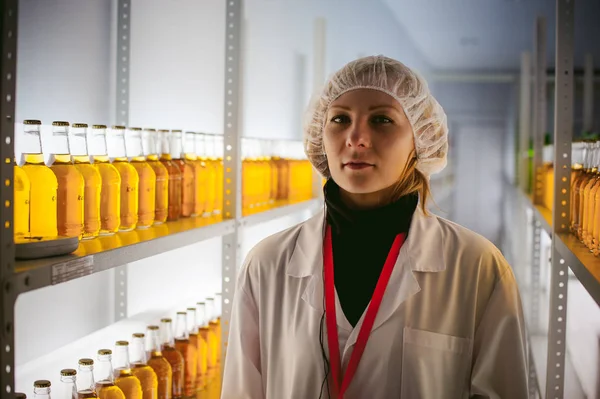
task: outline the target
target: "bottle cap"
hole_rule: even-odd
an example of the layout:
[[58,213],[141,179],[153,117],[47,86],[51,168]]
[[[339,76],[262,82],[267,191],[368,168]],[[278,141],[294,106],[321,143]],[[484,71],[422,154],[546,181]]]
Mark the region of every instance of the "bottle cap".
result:
[[28,125],[41,125],[41,121],[39,120],[25,120],[24,119],[23,124]]
[[171,323],[172,321],[172,319],[170,318],[163,318],[162,317],[161,322],[166,323]]
[[47,380],[38,380],[34,382],[34,387],[37,388],[47,388],[51,387],[51,382]]
[[116,130],[125,130],[125,126],[118,125],[114,125],[112,128]]
[[102,349],[98,351],[98,354],[101,355],[110,355],[112,354],[112,350],[108,349]]
[[68,126],[70,125],[69,122],[63,121],[53,121],[52,124],[52,126]]
[[159,327],[154,325],[150,325],[152,326],[148,326],[147,329],[152,331],[159,330]]
[[78,372],[74,369],[64,369],[60,371],[61,376],[75,376],[77,373]]
[[88,128],[88,124],[84,123],[75,123],[71,126],[74,128]]
[[88,366],[90,366],[94,364],[94,360],[89,358],[83,358],[78,361],[79,365]]
[[128,129],[131,131],[139,131],[143,130],[139,127],[132,127]]
[[117,346],[128,346],[129,344],[129,342],[127,341],[118,341],[114,344]]
[[137,338],[144,338],[145,336],[145,334],[141,333],[136,333],[132,334],[132,337]]
[[99,124],[92,125],[92,128],[95,129],[105,129],[108,127],[105,125],[100,124]]

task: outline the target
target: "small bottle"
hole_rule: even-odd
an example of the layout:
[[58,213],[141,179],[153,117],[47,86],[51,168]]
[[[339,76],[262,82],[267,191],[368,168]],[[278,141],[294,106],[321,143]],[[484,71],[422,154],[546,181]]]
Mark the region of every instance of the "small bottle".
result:
[[93,399],[98,398],[96,391],[96,387],[93,374],[93,369],[94,361],[88,358],[84,358],[79,360],[78,365],[78,376],[77,395],[78,399]]
[[139,379],[133,375],[129,360],[129,341],[117,341],[115,345],[115,368],[114,372],[115,380],[115,385],[121,389],[127,399],[142,399],[143,397],[142,385]]
[[214,298],[205,298],[206,308],[206,322],[205,322],[209,329],[208,336],[208,373],[211,379],[214,377],[218,369],[218,348],[220,345],[218,333],[218,327],[216,322],[214,319]]
[[151,166],[155,173],[156,177],[155,219],[153,224],[163,224],[167,219],[168,214],[169,184],[169,174],[167,168],[159,160],[157,147],[158,139],[158,135],[155,129],[145,129],[142,134],[143,144],[143,151],[146,158],[146,162]]
[[101,185],[100,210],[100,235],[111,235],[115,233],[119,230],[120,223],[121,179],[119,171],[110,162],[107,149],[106,125],[93,125],[88,132],[88,151],[93,161],[93,165],[98,171],[101,177],[102,187]]
[[222,359],[221,352],[222,354],[222,327],[221,323],[222,309],[222,293],[216,293],[215,295],[214,319],[216,326],[216,334],[218,342],[217,349],[217,364],[220,366]]
[[184,135],[183,148],[184,157],[185,161],[192,166],[194,172],[193,189],[194,206],[192,210],[191,216],[195,217],[203,215],[204,205],[202,195],[198,193],[198,188],[201,183],[203,169],[196,153],[195,144],[195,138],[197,134],[196,132],[186,131]]
[[215,148],[215,136],[212,134],[204,134],[206,166],[208,175],[207,180],[207,207],[206,212],[210,215],[214,214],[217,195],[217,178],[218,172],[216,162],[216,157],[214,152]]
[[199,368],[198,363],[199,355],[198,357],[199,336],[199,332],[197,324],[197,318],[196,307],[188,307],[187,310],[187,321],[186,323],[189,343],[190,347],[194,348],[195,360],[194,358],[193,365],[195,369],[194,389],[198,390],[199,385],[203,387],[202,381],[198,381],[200,376],[198,373]]
[[138,173],[135,167],[128,162],[125,144],[125,127],[121,126],[114,126],[107,134],[108,153],[109,157],[113,159],[112,165],[118,170],[121,178],[120,201],[120,231],[129,231],[134,230],[138,222],[138,200],[139,178]]
[[27,399],[27,397],[25,393],[16,392],[14,395],[14,399]]
[[182,186],[181,217],[189,217],[193,214],[195,193],[194,184],[194,169],[193,164],[185,159],[183,151],[182,132],[181,130],[171,130],[170,143],[171,156],[176,165],[180,168],[182,175]]
[[100,203],[102,183],[102,178],[97,168],[91,164],[88,149],[87,135],[88,125],[83,123],[74,123],[69,132],[69,144],[72,161],[77,169],[82,174],[84,181],[84,222],[83,239],[89,239],[98,237],[101,225],[100,218]]
[[224,176],[223,156],[224,150],[224,137],[221,135],[214,135],[214,150],[215,158],[213,162],[215,166],[215,203],[213,211],[214,215],[221,215],[223,206]]
[[172,320],[169,318],[163,318],[161,321],[160,335],[161,333],[161,344],[162,354],[169,363],[172,371],[172,399],[180,399],[183,397],[185,372],[185,361],[181,352],[176,349],[172,331]]
[[31,188],[29,179],[25,171],[16,164],[16,160],[14,160],[14,188],[13,192],[14,197],[13,201],[14,207],[14,237],[24,237],[29,235],[30,192]]
[[51,382],[47,380],[38,380],[34,382],[34,399],[51,399],[50,392],[51,394]]
[[170,145],[170,131],[168,130],[162,129],[158,131],[160,146],[160,162],[166,167],[169,177],[168,214],[167,220],[170,221],[178,220],[181,213],[182,189],[182,174],[180,168],[173,160],[171,156]]
[[131,362],[133,375],[139,379],[142,385],[143,399],[156,399],[158,390],[158,380],[155,372],[147,363],[146,354],[144,348],[145,335],[142,333],[136,333],[132,335],[131,350]]
[[84,189],[85,185],[83,176],[73,164],[69,150],[69,139],[68,135],[69,123],[62,121],[54,121],[52,124],[52,143],[54,147],[52,151],[51,169],[56,176],[58,183],[57,208],[57,222],[58,234],[62,236],[82,238],[83,234],[84,220]]
[[61,393],[59,397],[62,399],[78,399],[77,390],[76,379],[77,371],[74,369],[64,369],[60,371],[61,377]]
[[160,343],[159,326],[147,326],[146,343],[146,347],[149,351],[149,357],[148,364],[154,371],[158,379],[158,399],[171,399],[172,397],[173,386],[172,379],[172,369],[168,360],[163,356]]
[[33,237],[55,237],[58,235],[57,228],[57,195],[58,183],[55,175],[50,168],[45,165],[41,142],[40,127],[42,123],[38,120],[24,120],[22,150],[24,161],[23,169],[30,181],[30,197],[29,234]]
[[183,356],[185,365],[184,370],[184,396],[188,397],[193,395],[196,390],[197,362],[197,347],[189,342],[188,315],[186,312],[178,312],[175,333],[175,342],[176,348]]
[[197,344],[198,358],[198,363],[197,382],[196,386],[198,391],[201,391],[205,389],[209,381],[208,370],[208,349],[209,329],[205,322],[206,322],[206,306],[205,302],[198,302],[196,308],[196,324],[198,331],[198,340]]
[[[114,383],[114,374],[111,359],[112,351],[108,349],[102,349],[98,351],[98,361],[96,369],[96,392],[99,399],[129,399],[121,389]],[[85,359],[87,364],[89,365],[91,359]],[[93,367],[93,360],[90,365]]]
[[147,162],[143,154],[142,137],[142,128],[134,128],[127,129],[125,139],[127,152],[127,156],[130,160],[131,165],[135,168],[138,173],[139,180],[138,193],[138,216],[137,229],[145,229],[151,226],[154,222],[156,206],[156,175],[153,169]]

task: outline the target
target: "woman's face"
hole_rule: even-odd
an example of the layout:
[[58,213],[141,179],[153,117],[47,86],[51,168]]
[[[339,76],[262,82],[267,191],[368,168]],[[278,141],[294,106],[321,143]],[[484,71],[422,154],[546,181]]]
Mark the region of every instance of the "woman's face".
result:
[[328,111],[324,132],[324,144],[331,176],[342,189],[357,199],[369,194],[375,194],[391,187],[397,182],[414,148],[413,132],[409,122],[401,106],[394,98],[378,90],[364,89],[357,89],[344,94],[332,103]]

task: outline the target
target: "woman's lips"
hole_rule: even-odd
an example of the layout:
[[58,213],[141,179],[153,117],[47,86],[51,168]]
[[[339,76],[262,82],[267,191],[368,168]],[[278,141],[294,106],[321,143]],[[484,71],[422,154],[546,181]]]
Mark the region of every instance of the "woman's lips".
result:
[[345,167],[354,170],[359,170],[368,168],[373,166],[372,164],[359,162],[350,162],[352,163],[347,163],[343,165]]

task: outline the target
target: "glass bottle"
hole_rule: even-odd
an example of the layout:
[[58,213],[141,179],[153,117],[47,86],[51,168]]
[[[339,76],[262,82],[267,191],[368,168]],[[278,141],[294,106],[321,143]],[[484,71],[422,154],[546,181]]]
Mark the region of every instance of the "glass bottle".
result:
[[109,157],[113,159],[112,163],[119,173],[121,178],[120,199],[120,231],[130,231],[134,229],[138,222],[138,201],[139,179],[138,173],[135,167],[128,162],[125,144],[125,127],[121,126],[114,126],[107,135],[108,153]]
[[30,196],[30,192],[31,188],[29,179],[25,171],[16,164],[16,160],[14,160],[14,176],[13,193],[14,197],[13,201],[14,207],[14,237],[23,237],[29,235],[29,230]]
[[222,360],[221,353],[222,349],[221,345],[222,333],[221,327],[222,328],[221,322],[222,310],[222,293],[216,293],[215,295],[214,308],[214,312],[213,316],[216,327],[216,334],[218,342],[217,347],[217,358],[216,360],[218,365],[220,365]]
[[195,368],[195,376],[193,384],[193,391],[197,390],[199,377],[198,372],[198,359],[199,333],[197,325],[196,307],[188,307],[186,312],[187,322],[186,322],[189,344],[190,347],[194,349],[194,357],[193,366],[190,366]]
[[157,376],[153,369],[147,363],[145,348],[145,334],[141,333],[136,333],[132,335],[131,350],[131,362],[133,375],[139,379],[142,385],[143,399],[156,399],[158,394],[158,381]]
[[88,153],[87,133],[88,125],[83,123],[74,123],[69,132],[69,147],[72,160],[76,168],[81,174],[84,180],[84,196],[83,200],[84,206],[84,218],[83,239],[90,239],[98,236],[100,229],[100,202],[102,183],[101,176],[97,168],[92,165]]
[[84,216],[84,189],[85,185],[83,176],[73,164],[69,150],[69,140],[68,135],[69,123],[62,121],[54,121],[52,124],[52,141],[53,147],[51,165],[50,167],[56,176],[58,182],[57,201],[57,222],[58,234],[62,236],[82,238],[83,234]]
[[208,164],[208,159],[206,155],[205,140],[205,134],[201,133],[196,133],[194,136],[194,147],[197,158],[196,162],[195,179],[195,187],[196,191],[195,195],[196,201],[196,213],[202,216],[209,216],[208,209],[208,198],[210,189],[209,184],[209,178],[210,170]]
[[115,345],[115,368],[114,372],[115,380],[115,385],[121,389],[127,399],[142,399],[143,397],[142,385],[140,381],[132,372],[129,360],[129,341],[117,341]]
[[34,399],[49,399],[52,397],[50,396],[51,390],[51,382],[47,380],[38,380],[34,382]]
[[589,140],[584,143],[582,154],[582,169],[578,176],[574,182],[572,182],[571,193],[571,232],[576,236],[580,225],[580,219],[579,215],[580,205],[580,188],[583,180],[586,176],[588,171],[590,151],[591,149]]
[[27,399],[27,397],[25,393],[16,392],[14,395],[14,399]]
[[158,132],[160,143],[160,161],[166,168],[169,176],[168,193],[168,215],[167,220],[171,221],[178,220],[181,213],[182,191],[182,174],[180,169],[171,156],[170,131],[165,129],[158,130]]
[[195,193],[194,186],[194,169],[193,164],[185,159],[183,152],[182,131],[180,130],[172,130],[170,137],[170,150],[172,159],[180,169],[182,174],[182,191],[181,212],[180,216],[185,217],[189,217],[193,214]]
[[191,189],[192,191],[193,205],[190,216],[196,217],[202,214],[197,211],[202,208],[201,199],[197,197],[197,187],[198,183],[201,178],[201,172],[200,165],[198,162],[198,158],[195,151],[195,137],[196,133],[191,131],[186,131],[183,135],[183,156],[184,162],[192,167],[193,173],[193,180]]
[[137,229],[143,229],[150,227],[154,222],[155,213],[156,187],[156,175],[151,166],[147,163],[143,153],[141,132],[141,128],[131,128],[127,130],[126,139],[126,143],[127,155],[131,163],[138,173],[139,180],[138,195],[138,216]]
[[24,160],[23,168],[30,182],[30,201],[29,232],[32,237],[55,237],[58,235],[57,228],[57,195],[58,183],[55,174],[45,164],[42,150],[40,129],[41,123],[39,120],[24,120],[22,152]]
[[205,143],[206,165],[208,174],[207,181],[207,207],[206,212],[210,215],[214,214],[217,194],[217,176],[218,172],[216,163],[216,159],[214,151],[215,149],[215,136],[212,134],[205,134],[204,139]]
[[77,371],[74,369],[64,369],[60,371],[61,379],[61,388],[60,399],[78,399],[77,390],[76,379]]
[[218,367],[217,359],[218,355],[218,346],[220,345],[217,333],[217,324],[214,319],[214,298],[205,298],[206,310],[206,320],[205,322],[209,329],[208,334],[208,373],[211,379],[214,377],[217,371]]
[[77,395],[78,399],[93,399],[98,398],[96,391],[96,386],[94,381],[93,370],[94,361],[91,359],[85,358],[79,360],[78,365],[78,376]]
[[184,396],[192,396],[195,391],[195,387],[197,371],[197,353],[196,346],[191,345],[189,338],[188,327],[188,317],[186,312],[178,312],[175,331],[175,345],[177,350],[183,355],[184,361]]
[[[96,383],[95,388],[99,399],[129,399],[121,389],[121,388],[114,383],[114,373],[111,361],[112,351],[108,349],[102,349],[98,351],[98,363],[96,369],[96,378],[95,376]],[[93,366],[93,361],[91,365]]]
[[216,171],[215,192],[215,203],[213,213],[219,216],[222,212],[223,205],[224,183],[224,167],[223,163],[224,153],[224,137],[221,135],[215,135],[214,140],[215,144],[214,155],[215,153],[215,158],[214,162]]
[[586,229],[583,241],[588,248],[593,251],[593,237],[595,222],[597,218],[596,209],[596,201],[598,190],[600,186],[600,172],[599,168],[600,164],[600,146],[598,150],[598,155],[596,159],[597,164],[596,171],[589,184],[589,193],[587,193],[587,203],[588,209]]
[[120,225],[121,177],[119,171],[110,162],[107,149],[106,125],[94,125],[88,132],[88,152],[93,161],[93,165],[98,171],[101,177],[101,191],[99,211],[100,211],[100,235],[111,235],[118,232]]
[[160,327],[152,325],[147,327],[146,342],[146,347],[149,351],[149,357],[148,364],[154,371],[158,379],[158,399],[171,399],[172,397],[173,386],[172,381],[172,369],[168,360],[163,356],[160,343],[159,328]]
[[580,228],[578,232],[578,237],[580,241],[584,242],[587,237],[588,229],[589,219],[590,191],[595,181],[596,174],[598,170],[598,165],[599,145],[597,142],[592,149],[591,166],[580,192],[581,199],[580,204],[580,215],[581,219]]
[[157,133],[155,129],[146,129],[143,131],[142,138],[143,152],[147,162],[155,173],[156,177],[155,215],[154,224],[163,224],[167,219],[169,202],[168,204],[169,194],[169,176],[167,168],[159,160],[157,147],[158,139]]
[[205,324],[206,318],[206,307],[205,302],[198,302],[196,308],[196,324],[198,331],[198,340],[197,344],[198,358],[198,362],[197,381],[196,386],[198,392],[205,389],[209,380],[208,375],[208,339],[209,327]]
[[182,399],[184,389],[185,367],[185,360],[181,352],[176,349],[172,331],[172,320],[169,318],[163,318],[161,321],[161,327],[160,331],[161,337],[161,347],[163,356],[170,364],[172,372],[172,395],[173,399]]

